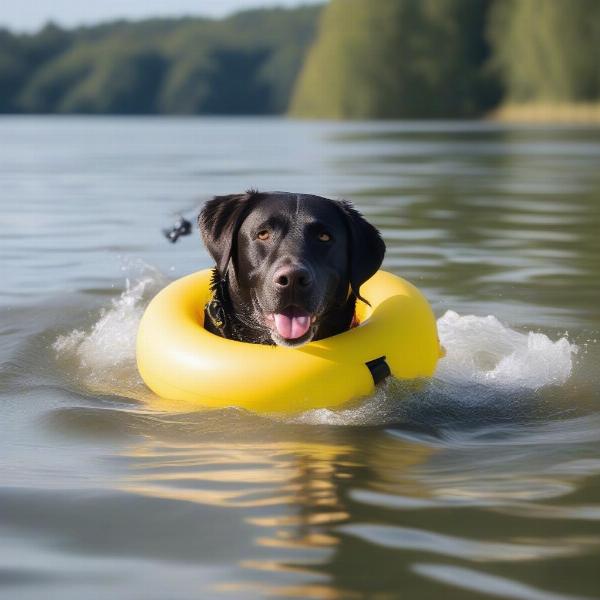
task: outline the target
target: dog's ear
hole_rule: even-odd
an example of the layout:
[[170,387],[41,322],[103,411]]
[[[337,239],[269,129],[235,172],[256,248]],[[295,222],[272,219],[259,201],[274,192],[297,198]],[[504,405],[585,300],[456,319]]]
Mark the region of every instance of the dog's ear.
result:
[[368,303],[360,294],[360,286],[374,275],[382,264],[386,248],[378,230],[365,219],[359,211],[355,209],[349,201],[341,201],[337,203],[344,214],[350,236],[349,243],[349,275],[351,289],[355,296],[363,301]]
[[235,250],[235,244],[239,228],[248,213],[252,201],[258,193],[251,190],[243,194],[235,194],[223,196],[216,196],[205,204],[198,217],[198,225],[204,242],[209,252],[215,261],[217,269],[221,277],[225,276],[230,258]]

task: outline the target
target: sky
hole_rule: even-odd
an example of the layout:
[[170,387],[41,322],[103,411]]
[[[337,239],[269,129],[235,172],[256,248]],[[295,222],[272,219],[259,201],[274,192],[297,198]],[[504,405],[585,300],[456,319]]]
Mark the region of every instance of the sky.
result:
[[93,24],[120,18],[137,19],[159,16],[201,15],[205,16],[220,17],[242,9],[270,6],[293,6],[320,3],[325,0],[11,0],[2,3],[0,10],[0,26],[16,31],[25,32],[35,31],[50,20],[64,27]]

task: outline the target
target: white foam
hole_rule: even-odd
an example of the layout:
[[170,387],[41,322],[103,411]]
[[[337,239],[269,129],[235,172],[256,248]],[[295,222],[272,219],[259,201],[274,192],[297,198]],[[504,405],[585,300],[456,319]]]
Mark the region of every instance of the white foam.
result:
[[481,317],[472,315],[462,316],[453,311],[447,311],[437,322],[440,339],[447,352],[446,357],[440,361],[436,374],[437,379],[447,383],[476,383],[503,389],[536,389],[550,385],[563,385],[572,373],[574,356],[578,349],[564,337],[554,341],[544,334],[535,332],[521,333],[503,324],[494,316]]
[[323,409],[308,411],[294,418],[294,422],[309,424],[348,425],[370,425],[396,422],[401,419],[411,400],[417,400],[412,404],[420,407],[428,406],[430,421],[437,406],[447,413],[460,406],[484,406],[491,402],[498,409],[498,402],[504,403],[512,412],[524,392],[565,384],[572,373],[574,360],[578,348],[564,337],[554,341],[544,334],[535,332],[521,333],[503,324],[494,316],[483,317],[470,315],[462,316],[453,311],[447,311],[437,322],[440,340],[446,351],[446,356],[440,360],[434,377],[424,386],[415,388],[395,382],[380,387],[375,394],[358,405],[340,410]]
[[133,282],[127,279],[125,289],[118,298],[112,300],[109,308],[102,310],[98,318],[88,330],[76,329],[65,335],[59,336],[52,346],[60,359],[75,360],[79,378],[86,387],[92,390],[127,395],[141,387],[141,383],[135,363],[135,347],[138,326],[146,306],[152,296],[167,283],[165,277],[156,270],[144,267],[145,274]]

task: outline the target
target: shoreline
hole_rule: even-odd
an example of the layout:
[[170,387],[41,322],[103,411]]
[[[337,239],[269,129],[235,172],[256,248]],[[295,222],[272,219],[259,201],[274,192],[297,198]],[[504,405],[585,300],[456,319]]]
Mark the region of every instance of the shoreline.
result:
[[588,103],[506,103],[487,114],[484,118],[489,121],[523,123],[538,123],[591,124],[600,123],[600,102],[592,102]]
[[376,118],[369,119],[308,117],[291,114],[287,112],[266,114],[252,113],[244,114],[234,113],[230,114],[198,113],[156,113],[66,112],[0,112],[0,119],[7,117],[56,117],[65,119],[78,118],[136,118],[152,120],[156,118],[193,119],[198,117],[219,120],[229,120],[254,118],[275,120],[282,118],[299,122],[320,122],[349,123],[366,121],[375,122],[398,121],[411,122],[434,121],[464,121],[527,124],[600,124],[600,102],[593,103],[565,103],[555,104],[529,103],[525,104],[509,103],[502,105],[482,115],[468,118],[461,117],[399,118],[390,119]]

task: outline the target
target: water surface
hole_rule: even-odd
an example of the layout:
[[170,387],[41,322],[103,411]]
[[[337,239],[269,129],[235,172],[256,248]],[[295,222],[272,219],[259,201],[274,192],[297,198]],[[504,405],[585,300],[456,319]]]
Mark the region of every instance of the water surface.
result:
[[[532,127],[453,122],[322,124],[269,119],[19,118],[0,118],[0,275],[0,596],[8,598],[410,598],[457,598],[575,599],[600,597],[600,376],[598,372],[600,315],[600,128]],[[447,355],[432,382],[415,392],[392,381],[370,398],[336,411],[320,410],[285,418],[259,416],[234,409],[195,413],[158,411],[134,369],[134,345],[137,322],[150,297],[170,280],[211,264],[196,235],[169,246],[159,233],[181,211],[190,217],[209,196],[252,188],[307,192],[351,199],[382,231],[389,248],[384,266],[420,286],[432,302]]]

